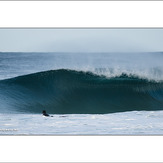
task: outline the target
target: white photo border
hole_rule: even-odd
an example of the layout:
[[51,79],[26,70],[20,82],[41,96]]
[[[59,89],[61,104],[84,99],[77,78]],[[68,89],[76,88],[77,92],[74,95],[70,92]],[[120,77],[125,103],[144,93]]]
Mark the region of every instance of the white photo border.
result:
[[[73,28],[78,27],[83,28],[87,27],[102,28],[159,28],[163,28],[162,14],[163,16],[163,1],[87,1],[12,1],[0,1],[0,27],[3,28],[47,28],[61,28],[71,27]],[[2,162],[162,162],[163,160],[162,154],[163,138],[162,136],[0,136],[0,142],[1,146],[0,151],[1,155],[0,160]]]

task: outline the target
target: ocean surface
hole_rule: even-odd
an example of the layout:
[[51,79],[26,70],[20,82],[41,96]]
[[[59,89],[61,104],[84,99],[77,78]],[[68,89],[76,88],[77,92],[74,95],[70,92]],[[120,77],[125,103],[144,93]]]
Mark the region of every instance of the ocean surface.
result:
[[[56,53],[20,53],[16,52],[12,53],[0,52],[0,134],[3,135],[76,135],[124,135],[148,135],[163,134],[163,53],[159,52],[145,53]],[[42,116],[42,110],[45,110],[54,117],[46,117]]]

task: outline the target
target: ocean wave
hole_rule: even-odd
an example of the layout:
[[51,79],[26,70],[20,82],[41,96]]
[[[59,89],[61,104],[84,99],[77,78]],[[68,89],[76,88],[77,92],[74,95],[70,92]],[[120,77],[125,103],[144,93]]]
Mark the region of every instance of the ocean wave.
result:
[[109,77],[103,74],[98,74],[96,73],[79,71],[64,69],[60,69],[58,70],[54,70],[41,72],[17,77],[0,81],[0,98],[1,106],[0,111],[28,112],[35,113],[41,113],[44,108],[48,113],[59,114],[101,114],[118,112],[131,111],[138,110],[136,111],[145,110],[163,110],[163,81],[156,81],[133,74],[129,74],[123,73],[117,75],[113,77]]

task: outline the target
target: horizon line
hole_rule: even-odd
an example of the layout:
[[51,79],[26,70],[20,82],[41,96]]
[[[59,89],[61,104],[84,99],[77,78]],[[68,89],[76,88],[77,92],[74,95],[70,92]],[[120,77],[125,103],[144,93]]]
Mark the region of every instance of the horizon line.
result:
[[163,51],[135,51],[137,52],[133,51],[133,52],[128,51],[124,52],[126,51],[122,52],[119,51],[115,52],[117,51],[112,51],[108,52],[110,51],[106,52],[70,52],[66,51],[68,52],[58,51],[59,52],[55,51],[39,51],[41,52],[37,51],[28,51],[30,52],[26,51],[0,51],[0,53],[163,53]]

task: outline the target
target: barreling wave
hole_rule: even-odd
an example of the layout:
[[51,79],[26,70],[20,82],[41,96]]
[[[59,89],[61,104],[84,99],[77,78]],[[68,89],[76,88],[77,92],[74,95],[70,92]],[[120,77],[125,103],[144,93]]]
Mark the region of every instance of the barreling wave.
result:
[[138,110],[136,111],[145,110],[163,110],[163,82],[159,82],[151,81],[147,79],[143,79],[138,77],[134,75],[130,75],[122,74],[119,76],[108,78],[104,76],[96,75],[90,72],[86,72],[71,70],[61,69],[59,70],[54,70],[36,73],[17,77],[0,81],[0,94],[1,110],[6,111],[40,113],[44,108],[48,113],[59,114],[101,114],[118,112],[131,111]]

